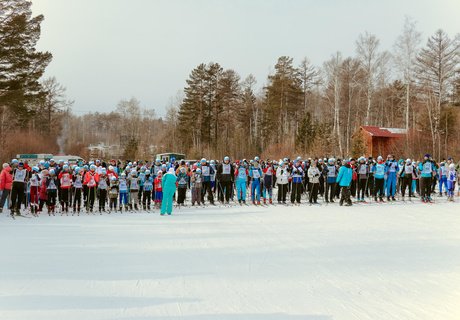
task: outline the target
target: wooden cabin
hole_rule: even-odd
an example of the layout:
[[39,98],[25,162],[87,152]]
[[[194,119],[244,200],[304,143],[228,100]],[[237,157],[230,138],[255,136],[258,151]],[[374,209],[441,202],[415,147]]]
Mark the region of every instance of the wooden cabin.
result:
[[385,159],[388,154],[392,154],[399,153],[401,150],[403,139],[407,133],[406,129],[398,128],[389,128],[374,126],[361,126],[358,133],[362,135],[366,149],[367,156],[371,156],[375,158],[380,155]]

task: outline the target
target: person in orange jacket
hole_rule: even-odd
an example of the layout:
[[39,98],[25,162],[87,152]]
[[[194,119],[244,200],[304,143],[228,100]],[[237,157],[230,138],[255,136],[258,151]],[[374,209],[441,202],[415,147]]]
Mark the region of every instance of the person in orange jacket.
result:
[[89,171],[85,174],[84,182],[87,186],[88,190],[88,194],[86,204],[87,213],[91,212],[92,214],[94,205],[96,194],[97,185],[99,181],[99,176],[97,172],[96,171],[96,165],[92,164]]
[[12,173],[13,171],[11,167],[8,163],[4,163],[3,168],[0,174],[0,189],[1,193],[0,204],[0,214],[2,211],[6,201],[9,197],[12,187],[13,181],[13,177]]

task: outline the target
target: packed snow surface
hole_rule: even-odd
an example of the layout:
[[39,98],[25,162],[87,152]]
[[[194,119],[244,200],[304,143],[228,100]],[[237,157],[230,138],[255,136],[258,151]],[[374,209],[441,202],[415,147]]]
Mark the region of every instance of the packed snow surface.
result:
[[101,319],[187,319],[276,320],[409,319],[460,319],[460,203],[439,202],[435,204],[361,204],[346,208],[335,205],[288,207],[282,206],[260,207],[248,206],[228,208],[212,207],[175,210],[172,216],[160,216],[158,212],[142,213],[66,216],[10,219],[6,214],[0,215],[0,319],[42,320]]

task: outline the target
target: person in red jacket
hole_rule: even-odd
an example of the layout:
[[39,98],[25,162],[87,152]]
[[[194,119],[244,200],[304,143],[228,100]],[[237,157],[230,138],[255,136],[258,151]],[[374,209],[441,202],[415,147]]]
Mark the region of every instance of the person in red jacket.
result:
[[60,202],[62,210],[62,215],[64,212],[64,210],[67,215],[68,214],[69,206],[69,191],[72,185],[72,175],[69,170],[69,166],[68,165],[64,165],[62,171],[58,174],[60,189]]
[[0,174],[0,189],[1,193],[0,204],[0,214],[2,211],[6,201],[8,198],[11,191],[13,181],[12,170],[12,169],[8,163],[4,163],[3,168]]
[[88,190],[87,202],[86,203],[87,212],[93,212],[93,210],[95,199],[97,187],[97,184],[99,180],[99,176],[97,172],[96,171],[96,165],[92,164],[89,171],[85,174],[84,182],[87,186]]

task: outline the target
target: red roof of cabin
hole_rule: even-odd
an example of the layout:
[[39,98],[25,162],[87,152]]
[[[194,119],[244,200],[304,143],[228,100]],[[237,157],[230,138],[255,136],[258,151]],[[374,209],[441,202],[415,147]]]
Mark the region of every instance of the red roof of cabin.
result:
[[403,137],[406,133],[406,129],[394,128],[388,128],[373,126],[361,126],[362,129],[372,136],[378,137],[399,138]]

